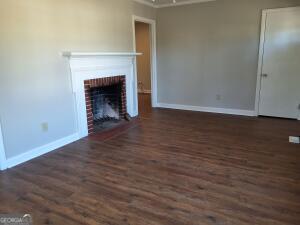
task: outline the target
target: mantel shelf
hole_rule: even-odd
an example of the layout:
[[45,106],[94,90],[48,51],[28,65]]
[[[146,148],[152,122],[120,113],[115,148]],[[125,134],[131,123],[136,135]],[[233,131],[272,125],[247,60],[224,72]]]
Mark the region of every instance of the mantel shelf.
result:
[[130,56],[134,57],[137,56],[142,55],[142,53],[130,52],[69,52],[65,51],[67,52],[62,52],[62,56],[67,57],[81,57],[102,56],[122,56],[126,57]]

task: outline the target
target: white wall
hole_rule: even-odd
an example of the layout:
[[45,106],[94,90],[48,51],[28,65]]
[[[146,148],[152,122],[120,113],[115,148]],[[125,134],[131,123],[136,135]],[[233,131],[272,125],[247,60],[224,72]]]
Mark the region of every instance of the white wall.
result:
[[[152,18],[156,15],[152,9],[142,5],[138,5],[130,0],[0,0],[0,114],[7,158],[11,158],[38,147],[70,135],[76,132],[74,111],[69,68],[66,59],[60,56],[60,52],[65,51],[132,51],[133,47],[132,32],[132,14]],[[49,132],[43,132],[40,125],[44,122],[49,122]]]
[[[158,94],[159,102],[171,104],[188,105],[204,107],[224,108],[246,110],[254,110],[256,85],[258,55],[261,15],[262,9],[293,6],[300,5],[299,0],[218,0],[213,2],[159,9],[157,11],[158,65]],[[220,100],[216,99],[219,94]]]

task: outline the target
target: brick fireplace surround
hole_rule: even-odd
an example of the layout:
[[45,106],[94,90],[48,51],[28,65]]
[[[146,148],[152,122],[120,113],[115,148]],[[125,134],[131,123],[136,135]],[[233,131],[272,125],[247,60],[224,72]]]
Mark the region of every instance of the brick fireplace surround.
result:
[[87,120],[88,128],[88,133],[89,135],[93,133],[94,133],[94,126],[92,108],[91,98],[91,94],[90,90],[93,88],[96,88],[108,86],[119,84],[121,84],[121,98],[120,113],[120,118],[124,118],[125,114],[127,113],[126,106],[126,77],[124,76],[116,76],[112,77],[109,77],[101,78],[86,80],[84,82],[85,97],[86,103]]

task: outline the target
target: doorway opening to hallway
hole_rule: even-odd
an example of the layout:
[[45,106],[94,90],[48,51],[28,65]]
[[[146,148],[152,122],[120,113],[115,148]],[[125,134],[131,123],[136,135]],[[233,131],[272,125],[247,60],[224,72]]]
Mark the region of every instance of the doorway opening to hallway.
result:
[[139,112],[147,111],[151,110],[152,107],[156,107],[157,102],[156,79],[156,63],[155,30],[155,21],[144,18],[133,16],[134,34],[134,46],[136,52],[142,53],[142,55],[138,56],[136,60],[137,66],[137,75],[139,103]]

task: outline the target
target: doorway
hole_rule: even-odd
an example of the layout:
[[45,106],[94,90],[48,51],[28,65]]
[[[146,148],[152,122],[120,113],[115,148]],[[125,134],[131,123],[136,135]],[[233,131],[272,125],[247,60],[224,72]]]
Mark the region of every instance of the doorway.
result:
[[300,90],[299,86],[300,82],[300,65],[299,61],[300,55],[300,7],[293,8],[265,10],[263,11],[261,41],[259,61],[257,94],[256,101],[256,111],[258,115],[284,118],[295,119],[300,119]]
[[139,112],[143,113],[149,111],[151,111],[152,107],[156,107],[157,101],[156,68],[156,44],[155,25],[155,21],[140,17],[133,16],[133,22],[134,46],[134,50],[139,53],[143,53],[139,57],[138,55],[136,60],[137,70],[138,94]]

